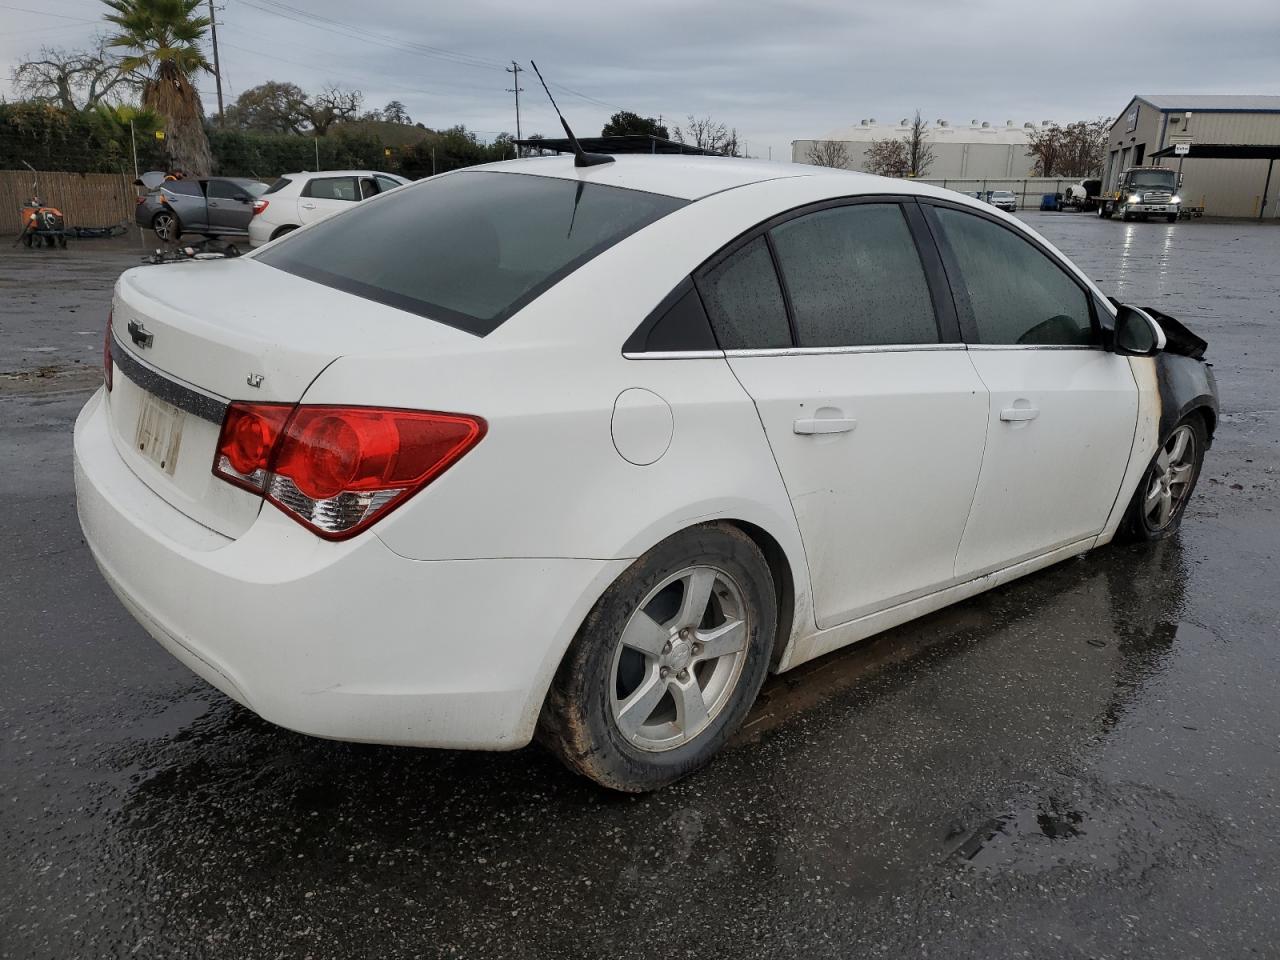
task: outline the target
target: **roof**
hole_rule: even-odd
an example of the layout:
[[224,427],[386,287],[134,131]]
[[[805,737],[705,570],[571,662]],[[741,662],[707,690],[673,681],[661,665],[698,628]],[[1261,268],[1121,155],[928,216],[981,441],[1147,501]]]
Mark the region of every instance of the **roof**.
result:
[[[584,151],[608,154],[677,154],[711,156],[721,156],[722,154],[680,142],[649,135],[624,135],[620,136],[578,138]],[[568,153],[574,150],[568,138],[539,138],[515,141],[521,146]]]
[[571,155],[524,158],[465,168],[444,175],[452,175],[476,170],[549,176],[638,190],[692,200],[725,190],[774,179],[813,175],[819,168],[806,165],[711,156],[654,156],[643,154],[617,156],[613,163],[577,168]]
[[1190,111],[1221,112],[1280,112],[1280,96],[1266,95],[1136,95],[1135,99],[1140,99],[1161,111],[1172,112]]
[[339,170],[297,171],[281,174],[282,178],[296,178],[314,176],[336,177],[341,176],[371,176],[378,175],[395,177],[397,179],[406,179],[400,175],[388,173],[384,171],[348,169],[350,170]]

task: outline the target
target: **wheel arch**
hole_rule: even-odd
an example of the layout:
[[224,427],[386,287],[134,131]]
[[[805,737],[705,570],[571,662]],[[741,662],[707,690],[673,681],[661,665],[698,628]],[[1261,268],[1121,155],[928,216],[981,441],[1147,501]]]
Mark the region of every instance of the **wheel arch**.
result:
[[727,519],[722,522],[739,529],[753,541],[763,554],[773,579],[778,620],[775,626],[775,634],[770,667],[776,670],[781,663],[795,628],[796,589],[794,572],[787,554],[777,539],[764,528],[748,521],[735,519]]
[[299,225],[295,224],[285,224],[275,228],[268,239],[273,240],[299,229]]

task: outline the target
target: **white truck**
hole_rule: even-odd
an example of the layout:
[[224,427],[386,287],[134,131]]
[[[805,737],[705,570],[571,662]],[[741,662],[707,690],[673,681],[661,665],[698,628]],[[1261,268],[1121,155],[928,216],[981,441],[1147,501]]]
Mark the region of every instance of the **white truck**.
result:
[[1108,219],[1117,216],[1126,221],[1137,219],[1146,220],[1152,217],[1162,218],[1172,223],[1178,219],[1183,201],[1178,193],[1181,178],[1174,170],[1156,166],[1128,167],[1123,172],[1114,191],[1096,198],[1099,216]]

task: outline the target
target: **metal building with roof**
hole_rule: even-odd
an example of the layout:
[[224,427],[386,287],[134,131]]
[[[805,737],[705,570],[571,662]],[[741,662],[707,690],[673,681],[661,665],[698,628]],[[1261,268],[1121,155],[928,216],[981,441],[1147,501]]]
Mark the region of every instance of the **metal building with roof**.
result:
[[1111,126],[1103,190],[1112,190],[1124,168],[1153,163],[1180,170],[1183,179],[1180,191],[1185,205],[1202,206],[1208,216],[1280,218],[1280,171],[1275,170],[1280,154],[1280,96],[1252,95],[1135,95]]
[[[930,179],[1019,179],[1034,176],[1035,159],[1028,153],[1029,133],[1038,126],[1049,126],[1051,121],[1016,123],[1011,120],[999,125],[974,119],[965,125],[940,119],[928,124],[926,138],[933,150],[934,160],[924,175]],[[831,131],[823,138],[792,141],[792,161],[800,163],[810,163],[809,151],[815,144],[832,141],[844,144],[849,157],[847,169],[866,172],[866,151],[872,142],[879,140],[901,140],[910,130],[910,118],[904,118],[898,123],[881,123],[871,119]]]

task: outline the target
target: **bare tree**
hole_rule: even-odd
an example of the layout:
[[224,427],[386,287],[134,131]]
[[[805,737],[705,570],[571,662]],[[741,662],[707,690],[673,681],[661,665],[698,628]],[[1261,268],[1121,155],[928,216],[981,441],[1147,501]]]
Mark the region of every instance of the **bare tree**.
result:
[[910,159],[905,139],[885,139],[872,141],[866,150],[864,160],[867,172],[888,177],[905,177],[910,169]]
[[1035,175],[1040,176],[1086,177],[1100,175],[1105,159],[1111,122],[1110,118],[1099,118],[1092,121],[1079,121],[1062,126],[1055,124],[1034,129],[1029,133],[1028,154],[1035,159]]
[[346,90],[330,84],[323,91],[311,98],[303,107],[303,113],[314,134],[323,137],[335,123],[353,118],[358,115],[363,98],[359,90]]
[[116,58],[107,56],[101,43],[91,50],[69,50],[44,46],[36,56],[19,64],[13,74],[13,84],[19,95],[35,100],[53,103],[70,112],[91,108],[104,101],[109,102],[111,95],[138,85],[138,81],[123,69]]
[[921,112],[917,109],[908,131],[903,140],[908,162],[907,174],[914,177],[924,177],[935,160],[934,146],[928,142],[928,131],[927,122],[922,119]]
[[709,115],[699,119],[689,114],[685,127],[676,126],[672,127],[674,140],[709,151],[735,157],[740,155],[736,128],[729,128],[723,123],[715,120]]
[[823,140],[813,142],[806,152],[806,160],[811,164],[826,167],[842,169],[848,168],[850,159],[848,148],[846,144],[840,141]]

